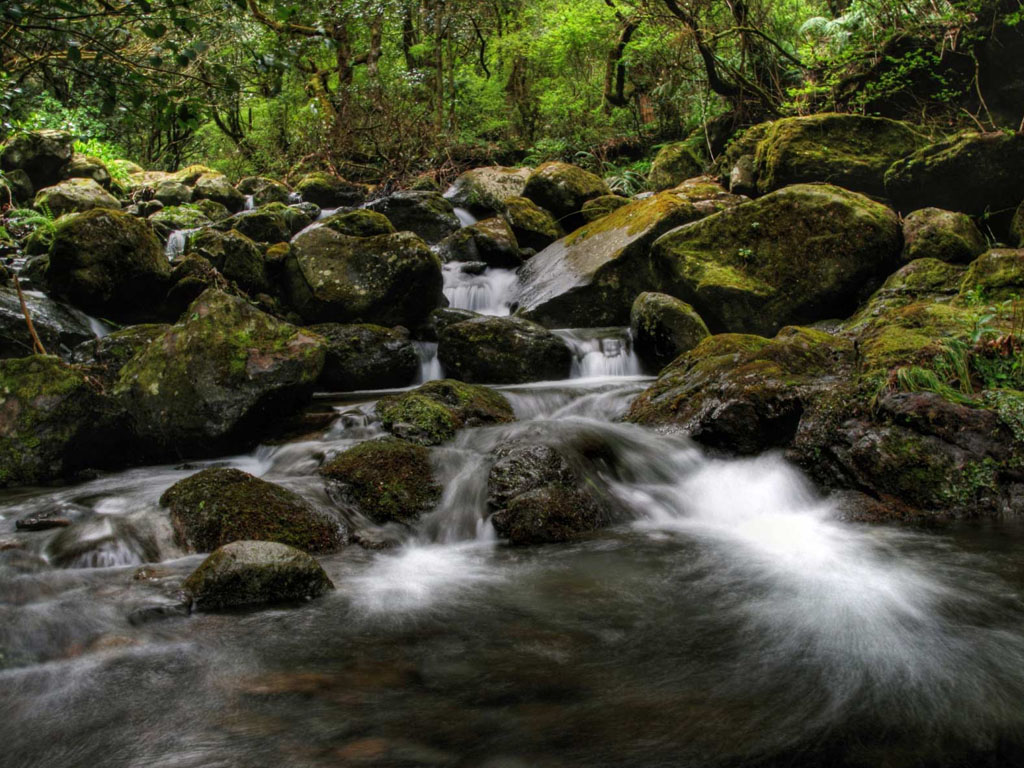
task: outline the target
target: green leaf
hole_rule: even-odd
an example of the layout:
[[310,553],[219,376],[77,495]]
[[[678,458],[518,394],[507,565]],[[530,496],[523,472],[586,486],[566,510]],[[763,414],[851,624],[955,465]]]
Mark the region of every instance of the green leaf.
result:
[[157,23],[149,25],[146,24],[142,25],[142,30],[146,36],[152,39],[157,39],[164,36],[168,29],[162,24]]

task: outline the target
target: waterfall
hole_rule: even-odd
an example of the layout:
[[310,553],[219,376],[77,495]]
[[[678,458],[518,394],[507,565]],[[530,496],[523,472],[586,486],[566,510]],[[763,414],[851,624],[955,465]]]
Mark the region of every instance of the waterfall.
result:
[[478,274],[463,262],[451,262],[443,266],[444,293],[452,308],[465,309],[488,315],[509,315],[517,277],[514,270],[489,268]]
[[466,227],[475,224],[478,220],[469,210],[459,207],[454,207],[454,213],[458,219],[462,227]]
[[169,261],[179,258],[184,255],[187,244],[187,236],[199,230],[194,229],[189,229],[175,230],[169,233],[165,248],[165,255]]
[[250,211],[255,209],[254,200],[254,195],[245,195],[245,198],[243,208],[244,211]]
[[584,378],[614,376],[637,376],[642,374],[640,362],[633,349],[628,328],[599,328],[595,329],[564,329],[554,330],[555,334],[562,338],[573,352],[573,360],[571,374],[571,378]]
[[444,378],[442,366],[438,358],[438,346],[437,342],[417,341],[415,342],[420,361],[420,372],[416,383],[423,383]]

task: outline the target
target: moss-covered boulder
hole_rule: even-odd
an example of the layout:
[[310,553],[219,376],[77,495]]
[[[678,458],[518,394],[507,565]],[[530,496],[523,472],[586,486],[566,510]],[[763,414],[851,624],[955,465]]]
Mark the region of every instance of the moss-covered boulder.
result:
[[810,116],[786,118],[773,122],[758,145],[755,158],[758,190],[763,194],[789,185],[810,182],[825,182],[870,195],[885,194],[884,174],[893,163],[925,145],[925,140],[906,124],[885,118],[848,114],[819,114]]
[[1017,209],[1011,222],[1010,231],[1010,242],[1020,248],[1024,248],[1024,201]]
[[697,312],[688,304],[669,295],[653,292],[645,292],[638,295],[632,306],[630,316],[630,328],[634,346],[638,354],[647,365],[659,370],[683,353],[692,349],[705,338],[710,335],[706,325]]
[[178,319],[198,297],[208,289],[213,288],[232,293],[232,289],[226,278],[204,257],[193,253],[176,260],[169,281],[169,287],[163,303],[162,316],[174,320]]
[[63,364],[59,358],[51,356],[31,356],[22,358],[0,360],[0,487],[41,483],[70,478],[76,471],[91,467],[102,467],[115,463],[125,448],[123,436],[117,436],[117,411],[82,370]]
[[234,229],[254,241],[262,243],[288,242],[293,235],[312,223],[312,219],[301,212],[281,203],[276,202],[267,204],[253,210],[244,211],[216,225],[221,229]]
[[443,241],[441,249],[448,261],[482,262],[492,267],[503,268],[516,268],[523,262],[517,241],[510,226],[504,219],[496,217],[484,220],[458,230]]
[[962,293],[965,294],[969,291],[980,291],[989,301],[1001,301],[1015,297],[1024,296],[1024,249],[993,249],[983,254],[969,265],[962,284]]
[[200,176],[196,181],[193,188],[193,199],[197,201],[202,200],[209,200],[224,206],[229,211],[233,213],[241,210],[245,204],[245,197],[234,188],[226,176],[214,173],[208,173]]
[[332,496],[344,506],[352,507],[379,525],[394,522],[408,525],[433,508],[441,497],[441,488],[435,480],[428,448],[392,436],[380,439],[363,442],[343,452],[321,467],[320,474],[328,480]]
[[325,340],[263,313],[244,300],[210,288],[193,303],[179,321],[123,367],[114,393],[123,401],[131,419],[133,430],[152,453],[160,455],[200,454],[205,455],[251,446],[269,422],[308,401],[325,362]]
[[111,176],[109,170],[104,162],[96,157],[75,153],[65,171],[65,176],[70,179],[75,178],[91,179],[104,188],[109,189],[111,185]]
[[712,331],[746,332],[772,336],[783,325],[810,322],[849,314],[856,307],[858,297],[877,284],[898,260],[902,244],[901,228],[895,213],[861,195],[828,185],[795,185],[679,228],[656,241],[652,251],[653,269],[662,290],[693,305]]
[[685,198],[690,201],[701,216],[707,216],[749,201],[746,195],[729,192],[714,177],[708,176],[698,176],[687,180],[672,188],[672,192]]
[[733,194],[752,195],[757,193],[755,157],[758,145],[764,138],[772,124],[768,122],[762,122],[738,131],[714,163],[712,172]]
[[68,213],[75,213],[100,208],[121,210],[121,203],[94,180],[85,178],[74,178],[60,182],[53,186],[40,189],[35,196],[34,207],[40,210],[49,212],[58,217]]
[[183,589],[191,598],[196,610],[216,610],[285,602],[298,602],[321,596],[335,587],[316,560],[301,550],[279,543],[259,541],[236,541],[213,552],[183,583]]
[[954,263],[968,263],[987,249],[987,241],[972,220],[965,214],[933,208],[924,208],[912,212],[906,216],[903,225],[904,248],[902,257],[907,261],[922,258],[931,258]]
[[514,411],[506,398],[499,393],[484,387],[446,379],[430,382],[408,392],[383,398],[374,407],[385,429],[396,436],[421,445],[437,445],[453,438],[458,429],[512,422],[515,418]]
[[95,209],[61,218],[56,224],[45,277],[52,295],[66,300],[90,314],[123,322],[138,322],[153,318],[166,289],[170,268],[161,246],[151,227],[145,222],[122,212],[104,209]]
[[20,169],[6,170],[0,180],[0,190],[5,189],[10,196],[9,203],[27,205],[31,203],[35,194],[35,189],[27,173]]
[[206,198],[198,198],[191,204],[201,213],[213,222],[220,222],[230,217],[232,213],[224,204],[215,200]]
[[364,188],[339,177],[325,172],[314,172],[303,176],[295,186],[295,190],[303,201],[313,203],[323,208],[335,208],[345,206],[358,206],[366,199],[366,193]]
[[293,240],[285,265],[288,295],[296,311],[308,322],[364,322],[388,326],[401,325],[414,328],[443,301],[441,264],[437,255],[418,237],[408,232],[370,237],[358,237],[342,234],[327,226],[309,228]]
[[0,152],[0,169],[6,172],[17,169],[26,172],[35,190],[51,186],[62,180],[65,171],[73,156],[73,135],[63,131],[44,130],[16,134],[7,141]]
[[[94,334],[80,314],[75,312],[45,296],[26,292],[24,299],[36,333],[48,353],[66,358],[75,346],[93,338]],[[17,291],[11,287],[0,287],[0,358],[22,357],[33,354],[33,342],[27,326]]]
[[689,139],[664,145],[654,157],[648,177],[648,187],[656,192],[672,188],[688,179],[701,175],[705,161],[701,142]]
[[124,365],[167,331],[170,326],[163,324],[140,324],[130,326],[110,333],[105,336],[80,342],[74,349],[71,358],[73,362],[88,368],[89,375],[100,379],[107,386],[112,386],[116,381]]
[[923,148],[892,165],[885,175],[886,193],[901,211],[907,212],[926,207],[933,207],[980,216],[990,212],[1011,211],[1024,199],[1024,133],[1010,134],[998,133],[982,134],[968,133]]
[[406,386],[413,382],[419,370],[419,357],[405,330],[365,324],[349,325],[333,323],[311,325],[310,330],[327,341],[325,366],[318,384],[319,389],[330,391],[347,391],[394,388]]
[[781,330],[774,339],[742,334],[722,334],[709,337],[665,368],[655,383],[633,402],[627,418],[634,423],[679,430],[707,446],[742,454],[755,454],[771,448],[788,446],[795,434],[805,405],[816,393],[829,386],[830,378],[843,379],[842,363],[853,358],[853,344],[848,340],[809,328],[789,327]]
[[561,226],[549,212],[541,208],[532,201],[524,197],[506,198],[502,215],[509,224],[518,243],[523,248],[529,248],[540,251],[558,239],[564,236],[565,232]]
[[439,332],[438,358],[453,378],[472,383],[508,384],[547,380],[560,380],[570,376],[572,353],[563,340],[540,325],[520,318],[484,316],[449,325]]
[[278,542],[313,553],[334,552],[342,543],[340,527],[336,521],[297,494],[281,486],[258,478],[237,469],[216,467],[201,471],[175,483],[162,494],[159,504],[168,509],[176,543],[187,551],[210,552],[233,541],[248,540]]
[[192,201],[193,197],[193,191],[192,187],[173,179],[168,178],[160,181],[155,185],[153,197],[167,207],[183,205]]
[[192,164],[164,177],[173,179],[189,186],[195,186],[201,177],[206,176],[221,176],[224,175],[207,166],[200,164]]
[[194,230],[213,225],[213,220],[194,205],[179,205],[166,207],[149,216],[148,220],[154,231],[165,243],[172,232],[186,230]]
[[292,193],[288,187],[279,181],[265,177],[244,177],[235,187],[241,194],[252,197],[252,203],[256,208],[272,203],[279,203],[286,204],[290,202]]
[[463,172],[455,181],[445,196],[455,205],[483,215],[501,212],[509,198],[521,196],[532,168],[511,168],[498,166],[476,168]]
[[549,162],[541,165],[531,173],[523,190],[522,195],[548,211],[558,220],[569,228],[574,228],[584,223],[581,213],[583,204],[593,198],[611,194],[607,184],[598,176],[574,165],[558,162]]
[[600,510],[589,496],[578,490],[572,490],[554,486],[546,486],[520,495],[509,501],[506,508],[492,515],[491,522],[499,536],[515,545],[529,545],[568,542],[601,527]]
[[267,276],[264,255],[252,240],[237,230],[222,232],[212,229],[204,229],[187,237],[186,253],[200,256],[206,259],[227,279],[234,282],[243,290],[252,295],[268,292],[271,288]]
[[431,244],[438,243],[461,226],[451,203],[437,192],[408,190],[395,193],[370,203],[367,209],[383,214],[398,231],[412,232]]
[[652,244],[662,235],[677,226],[699,218],[693,206],[684,196],[665,192],[620,208],[601,219],[585,226],[553,244],[529,260],[519,272],[518,313],[547,327],[595,327],[627,324],[634,296],[643,291],[655,289],[659,282],[652,271],[649,255]]
[[371,237],[382,235],[394,234],[397,230],[383,214],[366,209],[355,210],[338,212],[324,218],[317,223],[321,226],[326,227],[340,234],[356,237]]
[[629,204],[630,199],[619,195],[612,194],[599,197],[589,200],[583,205],[581,213],[585,221],[589,223],[601,218],[622,207]]

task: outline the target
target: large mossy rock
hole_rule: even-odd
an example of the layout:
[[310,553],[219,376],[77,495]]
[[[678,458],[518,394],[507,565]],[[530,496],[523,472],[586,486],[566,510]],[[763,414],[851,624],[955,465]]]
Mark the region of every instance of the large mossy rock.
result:
[[73,137],[69,132],[45,130],[16,134],[0,149],[0,167],[3,171],[22,170],[27,174],[34,188],[39,189],[51,186],[61,181],[73,155]]
[[563,340],[540,325],[520,318],[486,316],[451,324],[438,333],[438,358],[453,378],[472,383],[509,384],[548,380],[560,380],[568,377],[571,369],[572,353]]
[[531,248],[537,251],[542,250],[565,234],[564,230],[551,214],[538,206],[532,201],[524,197],[514,197],[506,199],[502,215],[508,223],[519,245],[523,248]]
[[[46,351],[50,354],[66,357],[74,346],[93,338],[94,334],[81,316],[49,298],[25,292],[24,299],[35,330]],[[22,357],[33,354],[33,342],[27,326],[19,297],[13,288],[1,287],[0,292],[0,358]]]
[[122,399],[131,419],[133,430],[150,452],[160,455],[200,454],[205,455],[251,446],[268,423],[307,401],[322,370],[325,356],[325,340],[263,313],[244,300],[210,288],[197,299],[176,324],[123,367],[114,393]]
[[630,203],[630,199],[619,195],[612,194],[591,199],[584,204],[581,212],[583,217],[587,223],[593,222]]
[[460,228],[460,223],[451,203],[437,192],[411,190],[398,192],[368,204],[366,209],[383,214],[399,232],[412,232],[431,244],[439,243],[446,237]]
[[441,247],[446,260],[452,261],[481,262],[495,268],[516,268],[523,262],[518,244],[511,228],[505,219],[495,217],[480,221],[457,231],[444,240]]
[[489,166],[471,169],[458,176],[446,195],[454,206],[465,208],[479,214],[501,213],[508,199],[521,196],[532,168],[513,168],[498,166]]
[[850,341],[808,328],[790,327],[781,330],[774,339],[742,334],[722,334],[709,337],[665,368],[655,383],[632,403],[628,417],[629,421],[650,426],[678,429],[704,445],[743,454],[753,454],[775,447],[787,446],[795,434],[807,399],[817,390],[826,386],[827,377],[840,371],[840,363],[853,355],[853,345]]
[[357,206],[365,200],[366,194],[364,188],[339,177],[323,172],[313,172],[302,177],[295,186],[296,191],[304,202],[313,203],[321,207],[330,209],[345,206]]
[[406,393],[386,397],[379,400],[375,407],[385,429],[396,436],[421,445],[437,445],[451,439],[459,429],[511,422],[515,420],[515,414],[507,399],[498,392],[481,386],[446,379],[430,382]]
[[193,205],[178,205],[166,207],[149,216],[148,221],[162,241],[166,242],[172,232],[184,230],[195,230],[213,225],[213,220],[197,207]]
[[282,544],[260,541],[236,541],[213,552],[183,583],[183,589],[191,598],[197,610],[216,610],[285,602],[297,602],[320,596],[333,589],[334,585],[315,559],[298,549]]
[[1024,198],[1024,133],[1010,134],[992,133],[988,134],[965,134],[921,149],[907,157],[894,163],[885,175],[885,191],[900,211],[907,212],[926,207],[935,207],[979,216],[991,212],[1012,211]]
[[338,212],[328,216],[317,222],[319,226],[326,227],[340,234],[356,237],[370,237],[393,234],[397,231],[391,223],[383,214],[365,209]]
[[103,161],[96,157],[75,153],[65,171],[65,176],[70,179],[76,178],[89,179],[94,181],[105,189],[109,189],[112,181],[109,169]]
[[356,237],[340,233],[328,226],[309,228],[294,239],[285,264],[288,290],[293,306],[307,322],[354,322],[415,327],[443,302],[441,264],[437,255],[417,236],[407,232],[369,237]]
[[175,483],[162,494],[159,504],[168,509],[176,543],[187,551],[208,552],[235,541],[246,540],[276,542],[314,553],[332,552],[338,549],[342,544],[341,532],[337,522],[294,492],[236,469],[215,467],[201,471]]
[[645,363],[659,370],[683,353],[692,349],[710,334],[703,320],[690,305],[669,295],[653,292],[645,292],[638,295],[632,306],[630,316],[630,329],[635,350]]
[[238,231],[221,232],[213,229],[203,229],[187,238],[186,253],[201,256],[210,262],[226,279],[235,283],[243,290],[252,295],[270,291],[271,287],[268,279],[264,255],[251,239]]
[[744,332],[771,336],[783,326],[848,315],[855,308],[859,297],[880,281],[898,261],[902,243],[900,224],[893,211],[861,195],[828,185],[795,185],[679,228],[656,241],[651,259],[660,289],[693,305],[712,331]]
[[407,525],[413,523],[423,514],[431,510],[441,497],[441,488],[435,480],[428,448],[392,436],[380,439],[363,442],[343,452],[321,467],[320,474],[330,481],[332,496],[346,506],[352,506],[375,523],[380,524],[395,522]]
[[84,341],[74,348],[72,358],[73,362],[88,368],[89,375],[100,379],[105,386],[112,387],[125,364],[166,332],[170,326],[163,324],[138,324],[114,331],[105,336]]
[[172,179],[163,179],[156,184],[154,189],[153,198],[167,207],[183,205],[191,202],[193,198],[193,191],[192,187]]
[[121,210],[121,203],[94,180],[85,178],[76,178],[63,181],[53,186],[41,189],[36,194],[33,207],[43,211],[49,211],[53,216],[58,217],[68,213],[75,213],[100,208]]
[[658,283],[651,269],[650,250],[654,242],[670,229],[695,220],[699,215],[685,196],[665,192],[620,208],[554,243],[528,261],[519,272],[518,313],[547,327],[595,327],[627,324],[634,296],[643,291],[654,289]]
[[63,364],[59,358],[51,356],[32,356],[21,358],[0,360],[0,487],[42,483],[69,478],[78,470],[115,464],[126,446],[116,438],[116,411],[82,370]]
[[90,314],[123,322],[138,322],[153,318],[166,291],[170,268],[162,248],[151,227],[141,220],[119,211],[96,209],[65,217],[57,222],[45,275],[47,284],[52,294],[66,300]]
[[417,351],[403,330],[365,324],[348,325],[333,323],[311,325],[310,330],[326,340],[326,359],[318,388],[329,391],[347,391],[395,388],[409,385],[416,378],[420,365]]
[[903,225],[904,248],[903,257],[907,262],[922,258],[932,258],[951,263],[968,263],[987,249],[987,241],[972,220],[965,214],[933,208],[924,208],[912,212],[906,216]]
[[672,188],[688,179],[701,175],[705,161],[701,148],[701,141],[688,140],[667,144],[660,149],[653,159],[648,177],[648,187],[656,192]]
[[217,173],[207,173],[200,176],[196,181],[193,188],[193,199],[197,201],[208,200],[222,205],[229,211],[233,213],[240,211],[245,206],[245,197],[233,187],[227,177]]
[[962,292],[972,291],[979,292],[990,301],[1004,301],[1024,296],[1024,249],[993,249],[983,254],[970,264],[964,278]]
[[244,195],[251,196],[253,205],[257,208],[272,203],[279,203],[286,204],[290,202],[292,193],[286,185],[276,180],[265,177],[245,177],[238,182],[236,189]]
[[[269,243],[288,242],[294,233],[299,231],[311,222],[310,218],[280,203],[272,203],[256,209],[239,213],[216,226],[221,229],[234,229],[256,242]],[[293,221],[297,226],[293,227]]]
[[810,116],[786,118],[771,123],[757,147],[755,160],[758,190],[763,194],[789,185],[810,182],[823,182],[871,195],[885,194],[884,174],[892,164],[923,146],[925,141],[906,124],[885,118],[846,114],[819,114]]
[[538,167],[529,175],[521,196],[529,199],[552,214],[559,222],[563,222],[569,227],[576,227],[583,223],[581,212],[583,204],[593,198],[611,194],[607,184],[598,176],[574,165],[558,162],[548,162]]

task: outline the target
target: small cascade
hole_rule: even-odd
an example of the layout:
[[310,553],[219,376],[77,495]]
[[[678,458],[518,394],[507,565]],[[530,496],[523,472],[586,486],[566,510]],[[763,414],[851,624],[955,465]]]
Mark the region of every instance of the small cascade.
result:
[[444,372],[438,357],[438,346],[437,342],[418,341],[413,343],[415,343],[420,361],[420,372],[416,383],[420,384],[444,378]]
[[317,217],[315,221],[321,221],[333,215],[342,209],[339,207],[334,208],[321,208],[320,212]]
[[254,195],[245,195],[245,201],[243,206],[243,210],[250,211],[255,209],[254,200]]
[[517,279],[515,271],[506,269],[486,269],[482,272],[478,272],[466,263],[458,262],[451,262],[443,266],[444,286],[444,293],[452,308],[469,310],[486,315],[509,315]]
[[169,235],[165,247],[165,255],[168,260],[173,260],[184,255],[188,236],[198,230],[194,229],[184,229],[182,230],[174,230]]
[[627,376],[637,376],[642,375],[641,363],[633,350],[628,328],[599,328],[595,329],[556,329],[554,333],[564,340],[573,352],[571,378],[581,378]]
[[301,195],[297,192],[290,192],[287,199],[289,205],[297,204],[302,202]]
[[467,209],[459,207],[454,207],[454,213],[459,220],[461,226],[464,227],[470,226],[477,223],[478,219]]

